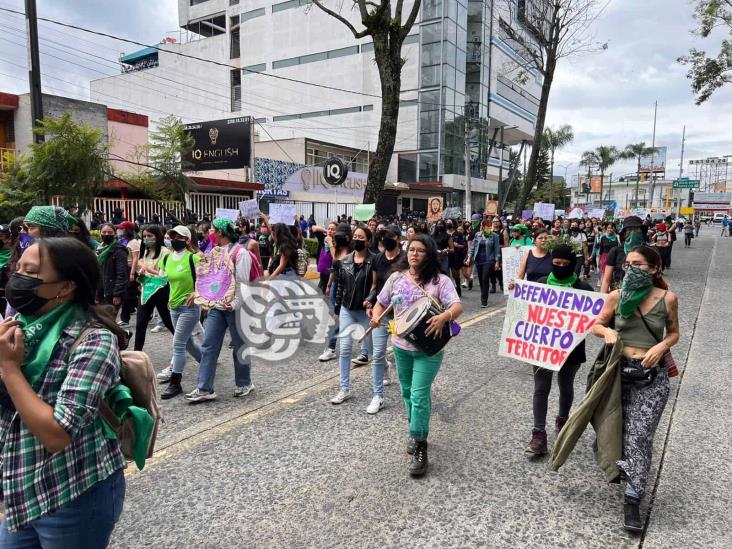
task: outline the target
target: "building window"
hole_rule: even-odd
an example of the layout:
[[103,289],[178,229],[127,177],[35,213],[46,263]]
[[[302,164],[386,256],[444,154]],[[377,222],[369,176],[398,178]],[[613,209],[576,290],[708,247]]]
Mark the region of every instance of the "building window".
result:
[[242,110],[241,102],[241,70],[235,69],[230,72],[231,84],[231,112],[237,112]]
[[190,0],[190,5],[193,6],[204,3],[205,2],[209,0]]
[[221,14],[209,17],[198,21],[190,22],[182,27],[189,31],[204,37],[209,37],[219,35],[226,33],[226,17],[225,13],[221,13]]
[[362,158],[360,154],[356,157],[346,153],[340,153],[329,151],[314,147],[308,147],[306,150],[306,165],[312,166],[321,165],[326,162],[329,158],[338,158],[346,164],[351,172],[364,173],[368,173],[368,165],[367,156]]
[[272,13],[274,13],[307,5],[311,3],[311,0],[291,0],[275,4],[272,5]]
[[[417,179],[417,156],[416,152],[411,154],[398,154],[398,181],[403,182],[415,182]],[[403,209],[405,206],[404,201],[403,203]],[[409,208],[408,204],[405,208]]]
[[243,23],[252,19],[262,16],[264,16],[266,12],[264,7],[246,12],[240,14],[240,22]]
[[360,112],[373,110],[373,105],[365,105],[356,107],[335,109],[329,110],[315,111],[303,113],[287,115],[275,116],[273,118],[273,122],[279,122],[297,119],[336,115],[356,113]]
[[266,70],[266,63],[262,63],[260,64],[252,65],[242,68],[244,75],[254,73],[258,73],[265,72]]
[[240,57],[240,32],[239,17],[231,17],[230,34],[230,58],[235,59]]
[[276,69],[315,62],[342,57],[359,53],[359,46],[353,46],[344,48],[311,54],[274,61],[271,68]]
[[239,0],[229,0],[229,4],[230,6],[234,6],[239,4]]

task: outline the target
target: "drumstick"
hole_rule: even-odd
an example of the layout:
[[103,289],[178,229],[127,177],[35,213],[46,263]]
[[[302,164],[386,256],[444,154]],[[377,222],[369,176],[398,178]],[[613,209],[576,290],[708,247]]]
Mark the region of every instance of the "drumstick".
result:
[[[376,320],[377,323],[380,323],[383,318],[392,311],[395,306],[392,302]],[[370,326],[365,332],[358,340],[360,344],[373,330],[375,328]]]

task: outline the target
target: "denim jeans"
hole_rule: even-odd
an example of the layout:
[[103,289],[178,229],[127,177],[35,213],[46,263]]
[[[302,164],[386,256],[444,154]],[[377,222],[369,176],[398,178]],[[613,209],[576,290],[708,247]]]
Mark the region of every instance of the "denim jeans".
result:
[[239,354],[243,349],[244,343],[237,329],[235,311],[226,311],[215,309],[211,309],[205,322],[205,331],[203,343],[201,348],[202,354],[199,371],[198,388],[202,390],[212,391],[217,367],[217,362],[227,328],[232,338],[235,379],[236,386],[245,387],[251,384],[250,372],[251,368],[250,363],[243,363],[238,359]]
[[188,306],[184,304],[176,308],[171,310],[171,317],[175,328],[175,332],[173,338],[173,348],[172,364],[174,373],[182,373],[184,369],[186,361],[186,351],[191,354],[196,361],[200,363],[202,356],[200,345],[196,342],[192,335],[200,320],[200,306],[196,305]]
[[105,479],[97,483],[73,500],[52,513],[34,520],[17,532],[10,532],[7,528],[7,519],[3,520],[0,530],[0,549],[32,548],[57,549],[79,548],[90,549],[103,549],[107,547],[113,530],[122,513],[125,496],[125,481],[123,470],[120,469]]
[[419,441],[426,440],[429,433],[429,426],[431,414],[431,386],[440,368],[443,357],[443,352],[438,353],[431,357],[419,351],[409,351],[393,346],[406,414],[408,419],[410,436]]
[[387,325],[382,322],[381,326],[373,330],[371,334],[371,338],[373,350],[372,371],[372,386],[374,395],[384,397],[384,386],[383,382],[387,363],[386,358],[387,346],[389,334]]
[[[339,356],[340,376],[340,385],[341,389],[350,389],[351,356],[354,340],[354,336],[359,337],[362,332],[358,331],[352,334],[348,327],[355,324],[359,324],[365,331],[368,327],[368,319],[365,310],[350,310],[345,307],[341,307],[339,320],[340,332],[340,352]],[[363,342],[368,345],[369,341],[368,338]]]
[[[340,327],[339,319],[337,319],[333,330],[333,334],[329,341],[328,347],[334,351],[335,351]],[[335,312],[335,298],[337,286],[337,282],[335,280],[331,286],[331,291],[329,296],[329,300],[331,307],[331,312]],[[360,354],[368,356],[368,339],[361,343]]]

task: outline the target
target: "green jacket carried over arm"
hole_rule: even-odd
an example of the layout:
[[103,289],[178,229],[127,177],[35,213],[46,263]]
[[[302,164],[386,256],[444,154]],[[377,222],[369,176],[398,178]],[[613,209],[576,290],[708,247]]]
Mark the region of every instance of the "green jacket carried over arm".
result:
[[555,472],[563,465],[589,423],[593,425],[596,435],[594,448],[596,460],[608,482],[616,482],[619,476],[618,461],[622,459],[623,443],[623,415],[621,395],[620,364],[623,348],[619,340],[612,348],[606,345],[598,356],[588,376],[588,388],[585,397],[568,419],[557,439],[550,458],[550,466]]

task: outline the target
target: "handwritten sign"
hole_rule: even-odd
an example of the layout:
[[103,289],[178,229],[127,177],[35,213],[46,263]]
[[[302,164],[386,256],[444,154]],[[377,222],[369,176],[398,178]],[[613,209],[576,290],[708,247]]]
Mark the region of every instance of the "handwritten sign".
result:
[[242,216],[246,219],[251,219],[259,217],[259,205],[257,199],[249,199],[251,200],[243,201],[239,202],[239,210]]
[[358,221],[367,221],[375,216],[376,206],[375,204],[359,204],[355,206],[353,218]]
[[293,204],[270,203],[269,208],[269,220],[270,224],[282,223],[288,225],[293,225],[296,213],[295,205]]
[[532,218],[534,214],[533,210],[522,210],[522,217],[521,215],[522,220],[528,220]]
[[606,217],[606,213],[605,209],[601,208],[593,208],[590,212],[590,217],[592,218],[596,218],[602,220]]
[[554,203],[548,203],[536,202],[533,207],[534,215],[539,218],[545,220],[553,220],[555,211]]
[[444,202],[443,197],[428,197],[428,204],[427,221],[431,223],[440,220],[443,216]]
[[510,290],[508,288],[509,283],[517,277],[521,261],[523,257],[531,248],[531,246],[525,246],[517,247],[514,246],[502,248],[502,271],[504,295],[509,295]]
[[515,281],[515,285],[509,296],[498,354],[553,371],[559,371],[568,356],[587,335],[594,324],[603,307],[606,298],[604,294],[519,280]]
[[235,209],[216,208],[215,213],[215,218],[224,218],[229,219],[235,223],[238,218],[239,214],[239,210]]
[[443,219],[459,219],[461,216],[461,207],[449,207],[444,210],[443,215]]

